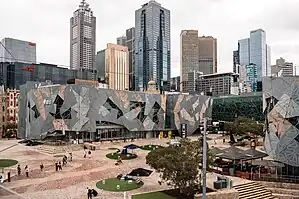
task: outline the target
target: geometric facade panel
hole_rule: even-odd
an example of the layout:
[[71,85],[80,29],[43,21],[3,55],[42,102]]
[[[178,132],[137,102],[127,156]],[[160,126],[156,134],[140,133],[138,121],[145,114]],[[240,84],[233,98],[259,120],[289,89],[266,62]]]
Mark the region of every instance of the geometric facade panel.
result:
[[[20,90],[20,109],[19,118],[20,124],[18,128],[19,137],[24,138],[37,138],[48,133],[52,133],[56,130],[79,131],[87,131],[96,132],[97,125],[103,122],[122,126],[129,131],[148,131],[175,130],[179,130],[182,123],[187,124],[187,132],[190,136],[199,127],[202,117],[207,114],[207,111],[210,106],[210,97],[199,95],[168,94],[164,95],[141,92],[122,91],[96,88],[86,85],[79,85],[71,84],[69,85],[53,85],[43,86],[36,88],[28,86],[21,86]],[[45,115],[40,114],[42,111]]]
[[292,166],[299,166],[299,91],[299,77],[263,77],[263,106],[265,117],[265,143],[264,143],[266,151],[270,156],[276,160]]

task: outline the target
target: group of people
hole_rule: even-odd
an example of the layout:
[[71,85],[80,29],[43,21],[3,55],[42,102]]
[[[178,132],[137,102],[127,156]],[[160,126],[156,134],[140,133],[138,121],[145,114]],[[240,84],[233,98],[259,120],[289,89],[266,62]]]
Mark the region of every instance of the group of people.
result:
[[[29,168],[27,164],[24,169],[26,174],[26,177],[29,177]],[[17,171],[19,177],[21,174],[21,169],[20,165],[17,166]]]
[[88,199],[92,199],[93,196],[97,196],[98,194],[98,192],[96,190],[92,189],[91,189],[87,187],[87,193]]
[[61,161],[56,161],[55,164],[55,169],[56,171],[61,170],[62,170],[62,166],[65,166],[67,164],[68,158],[70,162],[71,160],[72,162],[72,154],[70,151],[69,155],[69,159],[65,154],[62,159],[62,163],[61,165]]

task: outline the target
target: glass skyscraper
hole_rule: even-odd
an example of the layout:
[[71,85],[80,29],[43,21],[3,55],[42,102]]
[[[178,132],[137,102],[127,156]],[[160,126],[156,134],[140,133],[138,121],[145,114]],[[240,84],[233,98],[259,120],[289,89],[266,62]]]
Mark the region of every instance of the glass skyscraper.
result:
[[135,11],[135,80],[135,90],[147,90],[147,85],[150,80],[154,80],[159,90],[170,90],[170,21],[170,11],[164,8],[160,4],[153,0],[152,0],[145,4],[139,9]]
[[261,81],[261,77],[264,76],[269,76],[271,73],[271,59],[270,54],[271,56],[270,48],[266,43],[266,33],[265,31],[261,29],[257,29],[250,32],[250,38],[243,39],[238,41],[239,60],[239,64],[244,66],[251,65],[256,65],[257,75],[257,81]]

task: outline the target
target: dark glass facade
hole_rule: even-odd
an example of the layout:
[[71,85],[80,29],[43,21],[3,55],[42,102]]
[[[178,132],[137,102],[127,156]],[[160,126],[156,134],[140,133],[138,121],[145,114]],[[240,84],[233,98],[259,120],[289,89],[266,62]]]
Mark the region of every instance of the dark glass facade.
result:
[[71,70],[67,68],[58,67],[57,65],[47,64],[43,63],[37,64],[30,64],[17,62],[12,64],[7,62],[0,62],[0,85],[2,85],[6,88],[15,89],[13,88],[19,89],[20,85],[24,84],[28,81],[43,82],[49,80],[55,84],[66,84],[67,80],[74,78],[80,79],[93,80],[93,71],[83,71]]
[[147,90],[147,85],[150,80],[154,80],[159,90],[170,90],[170,11],[164,8],[158,3],[154,1],[150,1],[142,6],[143,7],[135,12],[135,76],[135,90]]

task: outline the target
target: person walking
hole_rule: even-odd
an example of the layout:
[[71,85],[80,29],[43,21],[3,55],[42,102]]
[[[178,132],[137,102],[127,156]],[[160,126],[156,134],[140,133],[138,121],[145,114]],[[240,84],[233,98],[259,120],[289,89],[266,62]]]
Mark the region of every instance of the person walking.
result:
[[59,171],[60,170],[62,170],[62,166],[60,161],[58,164]]
[[19,177],[21,174],[21,169],[20,165],[17,166],[17,171]]
[[91,158],[91,151],[89,149],[88,154],[89,158]]
[[88,199],[92,199],[92,190],[87,187],[87,193]]
[[40,169],[42,173],[43,172],[44,166],[42,162],[40,165]]
[[55,162],[56,173],[58,170],[58,162]]
[[69,158],[71,162],[72,160],[72,152],[69,153],[70,157]]
[[28,179],[29,175],[29,168],[27,164],[25,167],[26,178],[27,177]]

